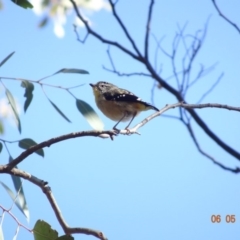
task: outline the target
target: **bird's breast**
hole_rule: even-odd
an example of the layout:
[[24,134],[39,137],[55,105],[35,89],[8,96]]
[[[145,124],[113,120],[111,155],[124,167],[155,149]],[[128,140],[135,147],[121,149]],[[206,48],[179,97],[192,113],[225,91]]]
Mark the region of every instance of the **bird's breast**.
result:
[[[97,102],[96,103],[98,107],[103,113],[103,114],[109,118],[114,121],[119,121],[121,118],[122,120],[123,121],[129,121],[137,111],[127,105],[130,105],[124,102],[109,101],[105,100],[101,100]],[[124,119],[122,119],[124,115],[125,115]]]

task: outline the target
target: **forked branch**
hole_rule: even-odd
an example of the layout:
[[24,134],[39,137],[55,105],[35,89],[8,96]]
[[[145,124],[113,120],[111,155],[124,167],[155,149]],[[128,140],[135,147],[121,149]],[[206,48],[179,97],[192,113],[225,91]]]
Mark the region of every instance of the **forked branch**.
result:
[[[145,40],[145,58],[141,52],[137,47],[126,27],[120,17],[116,11],[116,3],[113,3],[112,0],[109,0],[109,2],[112,7],[113,12],[113,16],[125,34],[126,37],[130,42],[133,48],[134,52],[128,49],[118,42],[107,39],[92,29],[88,23],[83,17],[80,12],[74,0],[70,0],[72,3],[75,11],[78,17],[84,24],[87,30],[87,34],[91,35],[100,41],[108,45],[113,46],[143,64],[148,71],[152,78],[158,82],[160,86],[164,88],[170,93],[175,96],[178,102],[186,102],[181,92],[173,87],[164,80],[153,67],[148,58],[148,54],[146,54],[146,51],[148,44],[149,31],[146,31]],[[218,137],[207,125],[203,120],[196,112],[193,108],[187,108],[187,110],[192,117],[196,122],[211,139],[215,142],[223,149],[231,155],[240,161],[240,153],[231,147]],[[153,2],[154,1],[150,0],[150,3],[148,13],[149,23],[151,18],[153,7]],[[201,41],[200,44],[194,45],[195,53],[198,51],[201,46]],[[188,85],[189,81],[186,81],[186,86]],[[194,56],[192,60],[193,62]]]

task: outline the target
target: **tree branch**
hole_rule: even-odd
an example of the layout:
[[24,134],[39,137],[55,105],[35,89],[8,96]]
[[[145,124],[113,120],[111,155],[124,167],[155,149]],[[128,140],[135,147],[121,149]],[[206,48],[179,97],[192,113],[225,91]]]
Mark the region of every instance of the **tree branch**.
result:
[[91,235],[102,240],[107,240],[107,239],[103,234],[102,232],[87,228],[73,227],[69,227],[65,221],[63,217],[55,199],[53,195],[50,187],[49,187],[47,182],[40,179],[28,173],[16,168],[9,169],[8,165],[0,165],[0,174],[3,173],[20,177],[25,179],[31,182],[41,188],[43,192],[46,196],[53,210],[58,221],[65,233],[66,234],[70,235],[71,234],[77,233]]
[[106,68],[104,65],[103,68],[105,70],[111,72],[117,75],[122,77],[123,76],[128,76],[126,77],[135,76],[143,76],[150,77],[152,76],[146,73],[140,72],[126,73],[122,73],[116,70],[116,68],[113,60],[111,55],[110,48],[108,45],[107,53],[112,69]]
[[[103,42],[116,47],[143,64],[148,70],[149,72],[156,81],[171,94],[174,95],[179,102],[186,102],[181,93],[171,86],[159,76],[152,66],[148,60],[144,58],[140,55],[136,55],[129,50],[124,47],[117,42],[113,42],[109,40],[105,39],[90,28],[89,24],[83,18],[80,14],[74,1],[75,0],[70,0],[72,3],[76,12],[77,16],[82,20],[85,25],[87,29],[89,34],[91,34],[99,40]],[[223,141],[214,133],[211,130],[207,125],[200,117],[192,108],[188,108],[188,111],[193,118],[196,122],[210,138],[214,141],[223,149],[231,155],[237,159],[240,160],[240,153],[238,152],[228,145]],[[119,17],[115,13],[114,17],[118,19],[117,20],[123,29],[126,29],[123,24]]]
[[148,59],[148,55],[149,43],[149,39],[150,25],[151,21],[152,13],[153,8],[154,0],[151,0],[150,3],[148,14],[147,22],[146,26],[145,41],[145,59],[149,60]]
[[188,130],[192,139],[193,139],[193,141],[197,148],[199,152],[207,158],[209,159],[215,164],[221,168],[227,171],[233,172],[234,173],[238,173],[240,172],[240,168],[238,167],[235,168],[235,169],[227,167],[215,160],[214,158],[204,151],[203,151],[198,142],[191,126],[190,123],[185,123],[184,121],[184,123]]
[[224,19],[238,31],[239,34],[240,32],[240,28],[234,23],[230,20],[224,15],[222,13],[216,3],[215,0],[212,0],[213,4],[220,16]]
[[156,117],[160,116],[161,115],[165,112],[169,110],[169,109],[173,109],[177,107],[180,107],[188,109],[199,108],[220,108],[235,111],[240,112],[240,107],[235,107],[226,105],[210,103],[202,104],[188,104],[181,102],[179,102],[179,103],[167,105],[159,111],[152,114],[136,125],[133,128],[125,130],[121,130],[120,133],[121,134],[127,134],[127,135],[131,134],[135,134],[140,127],[142,127],[148,122]]
[[78,9],[76,3],[72,0],[70,0],[73,5],[75,11],[80,20],[82,21],[87,29],[88,33],[92,35],[102,42],[106,44],[108,44],[114,46],[118,48],[135,59],[139,61],[141,61],[141,58],[126,48],[122,46],[122,45],[117,42],[114,42],[104,38],[100,35],[91,29],[87,21],[83,18]]
[[121,27],[128,40],[129,40],[133,48],[136,52],[140,60],[141,58],[142,60],[142,56],[136,45],[134,40],[133,40],[126,27],[123,23],[121,19],[118,15],[115,7],[116,3],[114,4],[112,0],[109,0],[109,2],[112,8],[113,12],[113,16],[114,16]]
[[218,104],[206,103],[208,104],[188,104],[181,102],[175,104],[167,105],[162,109],[160,111],[156,112],[145,119],[134,127],[130,129],[119,130],[121,132],[117,132],[113,130],[105,131],[85,131],[67,134],[54,138],[48,140],[33,146],[29,148],[23,152],[16,158],[6,165],[8,170],[10,170],[13,168],[34,152],[45,147],[49,147],[53,144],[69,139],[75,138],[77,137],[92,136],[104,138],[108,138],[110,137],[113,141],[113,136],[115,136],[119,133],[124,135],[135,134],[136,134],[138,129],[143,126],[149,121],[158,116],[159,116],[166,111],[170,109],[178,107],[182,107],[187,109],[200,108],[207,108],[211,107],[216,108],[221,108],[240,112],[240,107],[235,107],[226,105]]
[[117,134],[113,130],[111,131],[97,131],[91,130],[93,131],[85,131],[73,133],[68,134],[64,135],[54,138],[48,140],[33,146],[29,148],[25,151],[23,152],[16,158],[8,164],[7,163],[7,168],[10,170],[21,162],[30,155],[38,150],[43,148],[45,147],[49,147],[53,144],[69,139],[76,138],[76,137],[93,136],[97,137],[106,138],[111,137],[109,138],[113,139],[113,136]]

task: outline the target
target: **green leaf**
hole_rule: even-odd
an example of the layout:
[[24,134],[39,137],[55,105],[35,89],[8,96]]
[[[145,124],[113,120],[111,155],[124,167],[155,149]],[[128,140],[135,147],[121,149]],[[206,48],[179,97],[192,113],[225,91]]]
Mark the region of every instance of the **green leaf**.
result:
[[[23,190],[21,179],[21,178],[17,176],[11,175],[14,184],[15,190],[16,190],[18,194],[17,195],[13,193],[13,191],[6,185],[2,182],[0,180],[0,183],[4,188],[7,192],[13,201],[19,209],[25,216],[27,219],[28,222],[30,217],[30,216],[28,208],[26,202],[25,196]],[[9,161],[9,162],[13,160],[12,159],[10,156]],[[15,168],[17,168],[16,166]]]
[[24,80],[21,82],[21,86],[24,88],[25,88],[24,98],[25,96],[26,98],[24,105],[24,111],[26,112],[32,100],[33,96],[34,85],[30,82],[26,80]]
[[103,130],[104,125],[103,124],[103,123],[99,117],[93,109],[89,104],[81,100],[77,99],[76,100],[76,104],[78,109],[81,113],[86,119],[92,128],[96,130]]
[[5,59],[0,62],[0,68],[7,60],[8,62],[9,57],[10,59],[11,57],[15,52],[12,52],[12,53],[8,55]]
[[45,24],[47,24],[49,20],[48,16],[47,16],[43,18],[38,25],[39,28],[41,28],[45,26],[47,25]]
[[[29,212],[27,205],[26,200],[23,189],[21,178],[17,176],[13,175],[11,175],[14,185],[16,192],[18,193],[17,198],[13,195],[10,195],[10,196],[15,203],[19,209],[25,216],[28,222],[29,222],[30,215]],[[13,160],[11,156],[9,158],[9,162],[11,162]],[[14,167],[17,168],[17,166]]]
[[3,148],[3,145],[0,141],[0,154]]
[[14,99],[11,93],[7,88],[5,92],[5,93],[9,102],[10,105],[12,109],[15,116],[19,132],[21,133],[21,124],[19,116],[17,112],[16,104]]
[[3,134],[4,133],[4,129],[2,121],[0,121],[0,134]]
[[70,73],[85,74],[89,74],[89,72],[85,70],[81,69],[76,69],[72,68],[68,69],[69,68],[64,68],[60,70],[53,74],[54,75],[60,73]]
[[[29,148],[35,145],[37,145],[37,143],[33,140],[29,138],[25,138],[25,139],[20,140],[18,146],[19,144],[19,147],[27,150]],[[44,153],[43,149],[40,149],[35,152],[35,153],[43,157],[44,157]]]
[[33,5],[29,2],[26,0],[11,0],[12,2],[21,7],[26,9],[29,8],[33,8]]
[[67,121],[71,123],[71,122],[67,117],[56,105],[57,104],[55,104],[48,98],[49,101],[58,113]]
[[77,69],[73,68],[69,69],[68,68],[64,68],[60,70],[55,73],[53,73],[53,74],[42,78],[37,81],[41,81],[48,78],[60,73],[70,73],[85,74],[89,74],[89,72],[85,70],[81,69]]
[[34,228],[33,229],[34,240],[46,240],[46,239],[50,240],[54,240],[58,238],[58,233],[57,231],[52,229],[50,225],[46,222],[42,220],[38,220],[35,224]]

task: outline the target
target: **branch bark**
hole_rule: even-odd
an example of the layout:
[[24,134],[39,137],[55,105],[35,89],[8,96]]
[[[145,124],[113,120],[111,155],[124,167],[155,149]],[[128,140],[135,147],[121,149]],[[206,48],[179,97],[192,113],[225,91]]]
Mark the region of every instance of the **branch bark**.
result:
[[212,0],[214,6],[217,11],[221,17],[225,20],[237,30],[240,35],[240,28],[234,23],[225,16],[220,10],[218,6],[219,5],[217,5],[215,0]]

